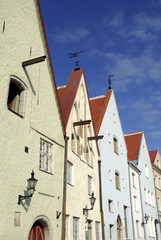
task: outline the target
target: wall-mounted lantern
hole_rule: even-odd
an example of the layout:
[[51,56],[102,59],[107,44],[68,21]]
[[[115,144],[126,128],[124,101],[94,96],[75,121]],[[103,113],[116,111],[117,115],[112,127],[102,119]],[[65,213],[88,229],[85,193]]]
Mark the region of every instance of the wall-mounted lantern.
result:
[[19,195],[18,198],[18,203],[20,206],[21,201],[27,198],[28,198],[32,197],[35,190],[36,185],[38,180],[34,178],[34,174],[35,174],[33,170],[32,169],[31,178],[27,179],[28,185],[27,187],[29,195],[25,196]]
[[89,198],[91,206],[91,208],[90,209],[84,208],[83,209],[83,214],[84,214],[89,211],[92,210],[93,210],[96,199],[94,196],[94,192],[93,192],[91,197]]
[[149,218],[149,216],[145,214],[144,217],[143,223],[141,224],[147,224],[147,222]]

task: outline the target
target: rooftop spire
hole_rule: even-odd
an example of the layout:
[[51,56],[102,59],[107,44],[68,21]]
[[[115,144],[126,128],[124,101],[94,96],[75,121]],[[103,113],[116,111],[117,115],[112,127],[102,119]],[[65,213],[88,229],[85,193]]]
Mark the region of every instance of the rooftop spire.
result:
[[75,56],[76,60],[75,62],[76,64],[76,68],[73,70],[79,70],[79,69],[78,65],[79,67],[78,55],[84,51],[77,51],[74,53],[69,53],[68,56],[70,58],[74,58]]

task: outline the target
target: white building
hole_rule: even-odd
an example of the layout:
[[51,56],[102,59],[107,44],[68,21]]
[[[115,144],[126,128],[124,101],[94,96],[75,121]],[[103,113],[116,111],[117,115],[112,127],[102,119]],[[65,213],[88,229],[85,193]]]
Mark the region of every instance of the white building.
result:
[[126,145],[122,128],[117,106],[113,90],[111,90],[107,92],[107,94],[102,96],[90,99],[91,107],[97,135],[104,135],[103,139],[99,141],[100,156],[101,164],[102,197],[103,205],[104,218],[105,228],[105,235],[106,239],[133,239],[131,216],[130,202],[129,185],[128,169],[127,156],[127,152]]
[[136,164],[137,167],[141,172],[140,178],[141,196],[143,215],[142,223],[139,225],[143,224],[144,228],[145,239],[149,240],[156,239],[160,239],[160,231],[158,221],[158,216],[156,204],[156,197],[153,176],[152,168],[149,154],[144,134],[144,132],[140,131],[142,132],[138,132],[125,135],[125,137],[128,153],[128,160],[134,164]]

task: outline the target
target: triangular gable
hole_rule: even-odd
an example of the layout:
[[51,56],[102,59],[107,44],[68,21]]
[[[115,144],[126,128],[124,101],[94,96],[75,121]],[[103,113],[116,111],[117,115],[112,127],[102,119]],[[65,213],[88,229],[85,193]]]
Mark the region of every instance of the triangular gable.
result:
[[65,133],[65,129],[63,120],[61,108],[59,99],[57,90],[55,78],[53,69],[50,55],[47,39],[44,25],[41,11],[39,0],[36,0],[37,4],[38,11],[40,19],[40,23],[42,28],[43,36],[44,40],[43,38],[43,42],[45,42],[45,46],[47,53],[49,61],[51,73],[52,75],[54,85],[54,89],[56,94],[56,98],[58,106],[58,107],[60,114],[61,117],[60,118],[62,122],[62,125],[64,133]]
[[94,98],[91,98],[90,101],[91,109],[94,123],[96,134],[97,135],[98,135],[104,116],[105,112],[111,96],[112,90],[108,91],[107,91],[106,95]]
[[156,157],[158,150],[152,150],[154,151],[149,151],[150,159],[152,164],[153,164],[156,158]]
[[134,133],[128,134],[124,136],[125,138],[125,140],[127,148],[127,152],[128,160],[130,161],[137,160],[138,158],[139,151],[141,142],[142,132],[138,132]]
[[[72,108],[76,95],[81,78],[84,73],[83,69],[81,68],[78,70],[72,70],[72,71],[67,84],[64,91],[63,95],[60,102],[63,115],[64,124],[65,128],[66,130],[66,128],[70,114]],[[59,93],[60,95],[60,92]]]

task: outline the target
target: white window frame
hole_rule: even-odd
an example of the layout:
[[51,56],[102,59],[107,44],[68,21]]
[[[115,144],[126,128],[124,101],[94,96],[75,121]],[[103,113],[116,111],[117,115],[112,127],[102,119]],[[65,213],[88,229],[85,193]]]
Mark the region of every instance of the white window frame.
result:
[[145,175],[148,179],[149,177],[149,171],[147,163],[145,163]]
[[40,141],[40,162],[39,169],[47,172],[52,173],[52,158],[53,144],[52,144],[45,140],[41,138]]
[[65,220],[65,240],[70,240],[70,216],[68,215],[66,215]]
[[113,136],[113,142],[114,148],[114,152],[119,155],[119,151],[118,140],[116,136]]
[[101,239],[100,236],[100,222],[96,221],[95,224],[96,238],[96,240],[100,240]]
[[112,213],[113,213],[113,200],[109,199],[108,200],[108,211]]
[[80,219],[76,217],[73,217],[73,240],[79,240],[80,238]]
[[71,162],[67,160],[67,176],[66,174],[67,178],[67,183],[71,185],[74,185],[74,178],[73,175],[74,177],[74,172],[73,168],[74,168],[72,163]]

